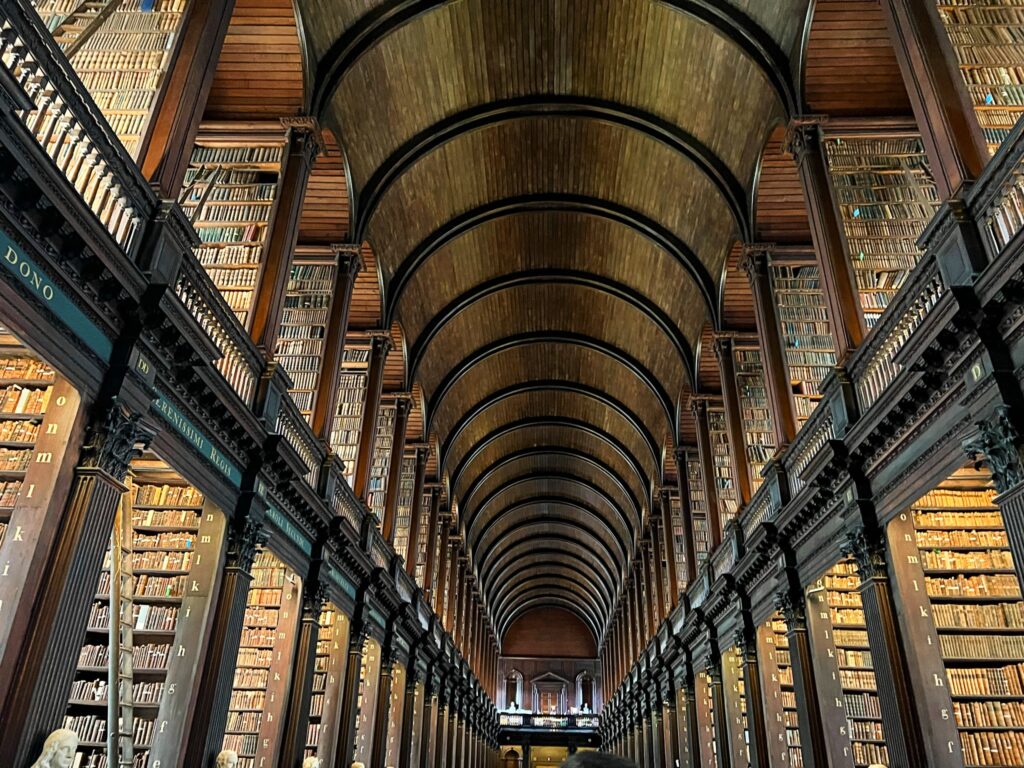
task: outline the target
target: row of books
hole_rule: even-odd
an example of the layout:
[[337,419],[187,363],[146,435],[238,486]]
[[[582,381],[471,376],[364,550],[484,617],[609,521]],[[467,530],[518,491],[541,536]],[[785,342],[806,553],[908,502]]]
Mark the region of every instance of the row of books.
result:
[[0,442],[28,443],[33,445],[38,436],[40,424],[36,421],[24,420],[17,420],[15,421],[0,421]]
[[35,358],[24,356],[1,356],[0,361],[0,380],[13,379],[25,381],[38,381],[42,383],[52,383],[55,378],[55,370],[47,364]]
[[1024,635],[980,635],[942,634],[940,638],[940,646],[944,657],[966,658],[983,660],[1002,659],[1024,659]]
[[40,415],[45,413],[49,400],[51,388],[39,389],[26,387],[19,385],[10,385],[0,388],[0,415]]
[[961,552],[946,550],[921,550],[922,563],[925,569],[946,570],[1002,570],[1013,569],[1013,559],[1011,553],[1007,550],[994,549],[989,551]]
[[1017,727],[1024,728],[1024,702],[1018,701],[993,701],[953,701],[953,711],[958,725],[963,726]]
[[33,452],[31,449],[16,449],[0,447],[0,471],[15,472],[23,472],[28,468]]
[[956,576],[939,578],[935,577],[929,577],[925,579],[928,594],[934,596],[993,597],[1020,597],[1021,593],[1016,578],[1010,575],[998,574],[987,574],[967,576],[961,574]]

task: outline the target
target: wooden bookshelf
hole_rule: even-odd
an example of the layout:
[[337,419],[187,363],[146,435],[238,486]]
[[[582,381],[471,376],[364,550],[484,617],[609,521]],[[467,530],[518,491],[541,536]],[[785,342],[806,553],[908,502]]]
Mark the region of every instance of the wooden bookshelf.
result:
[[290,665],[300,613],[301,582],[299,578],[268,549],[262,549],[257,553],[252,569],[252,581],[249,591],[223,747],[239,754],[238,768],[255,768],[275,761],[279,730],[283,720],[283,709],[286,704]]
[[791,768],[804,768],[800,738],[799,721],[786,625],[777,612],[764,624],[757,629],[757,649],[763,694],[769,750],[772,763]]
[[304,758],[317,757],[326,768],[333,765],[338,734],[338,720],[340,716],[341,688],[345,673],[349,630],[347,617],[333,603],[328,603],[321,613],[311,699]]
[[749,768],[751,763],[750,758],[750,734],[742,657],[738,648],[728,648],[722,655],[722,668],[727,720],[725,729],[730,747],[731,755],[730,765],[734,768]]
[[719,725],[716,721],[711,686],[711,679],[707,672],[703,670],[695,674],[697,718],[699,730],[700,753],[699,760],[694,760],[695,764],[702,768],[719,768],[718,752],[719,748],[718,729]]
[[725,409],[708,407],[708,420],[713,462],[715,471],[715,483],[718,497],[717,503],[722,529],[735,517],[738,511],[738,501],[729,441]]
[[964,83],[990,151],[994,154],[1024,112],[1024,51],[1020,48],[1024,33],[1024,10],[1015,0],[987,0],[983,3],[937,1],[938,11],[957,57]]
[[411,522],[411,516],[412,498],[415,481],[416,463],[415,454],[406,453],[403,457],[399,479],[399,489],[396,508],[396,521],[394,549],[404,560],[407,556],[409,543],[409,534]]
[[193,150],[180,201],[202,241],[195,251],[196,256],[243,326],[249,328],[251,311],[266,255],[264,251],[269,227],[273,218],[282,170],[285,133],[283,126],[279,130],[247,131],[242,127],[236,132],[213,130],[200,133]]
[[[671,492],[668,497],[671,508],[672,531],[667,532],[671,539],[677,574],[679,581],[680,589],[684,586],[687,571],[686,566],[685,532],[683,524],[681,502],[678,492]],[[687,471],[688,467],[679,467],[677,471]]]
[[820,386],[822,381],[835,366],[837,361],[826,301],[821,284],[819,268],[814,264],[798,265],[774,263],[772,267],[772,285],[778,311],[798,420],[800,426],[810,417],[821,398]]
[[737,343],[734,347],[736,383],[739,397],[745,444],[753,491],[757,490],[763,481],[761,473],[766,464],[773,458],[776,450],[774,429],[766,385],[761,352],[756,345],[741,345]]
[[415,582],[423,589],[434,586],[425,584],[427,555],[428,549],[433,548],[434,552],[434,562],[437,562],[439,542],[440,536],[436,536],[434,540],[427,540],[430,528],[431,502],[431,491],[425,491],[422,496],[420,510],[419,539],[416,543],[418,553],[414,578]]
[[[189,704],[177,691],[188,691],[194,683],[195,659],[203,649],[211,593],[214,588],[225,519],[219,511],[207,507],[203,494],[152,453],[134,460],[121,512],[122,534],[111,539],[91,610],[86,637],[69,697],[65,726],[80,734],[79,763],[83,768],[100,768],[107,765],[174,764],[181,741],[159,724],[181,721]],[[120,722],[121,741],[116,761],[108,759],[108,731]],[[117,675],[123,678],[113,702],[108,694]],[[119,626],[111,627],[111,616],[127,617]],[[116,722],[109,708],[117,711]]]
[[952,481],[925,495],[912,508],[915,540],[920,554],[919,562],[935,628],[965,765],[1024,765],[1024,604],[1000,510],[993,502],[995,492],[988,486]]
[[96,21],[72,16],[82,0],[36,0],[36,10],[64,50],[85,30],[93,24],[100,24],[97,30],[89,30],[89,38],[70,57],[71,64],[115,133],[130,155],[135,159],[147,134],[160,92],[165,83],[188,0],[124,0],[104,19]]
[[373,743],[373,734],[379,677],[381,665],[381,647],[375,639],[368,637],[364,644],[361,660],[359,692],[357,697],[356,736],[352,761],[370,765]]
[[[385,759],[383,765],[388,766],[395,766],[399,765],[398,759],[400,751],[400,745],[402,725],[404,718],[412,714],[404,712],[404,703],[406,672],[405,667],[396,662],[392,667],[392,681],[390,697]],[[403,764],[410,765],[407,754],[403,758]]]
[[867,326],[872,327],[895,295],[922,254],[916,242],[938,209],[938,195],[930,174],[926,152],[919,135],[876,136],[830,136],[825,143],[830,172]]
[[[844,560],[835,565],[811,589],[816,606],[808,610],[808,623],[817,662],[823,667],[815,673],[837,690],[835,700],[842,702],[845,720],[842,738],[849,739],[854,765],[860,767],[878,763],[889,764],[876,680],[870,652],[864,612],[860,592],[860,578],[853,560]],[[823,702],[829,700],[824,690],[818,693]]]
[[694,545],[698,568],[708,558],[710,551],[710,534],[708,526],[708,515],[709,509],[704,488],[702,473],[699,457],[696,451],[686,451],[686,470],[688,474],[691,509],[694,531]]
[[379,409],[371,459],[368,487],[368,506],[380,523],[383,517],[397,410],[395,403],[382,403]]
[[323,362],[324,346],[333,291],[336,266],[331,259],[319,259],[297,253],[288,281],[275,356],[294,383],[289,391],[294,402],[307,421],[311,419]]
[[363,414],[365,407],[370,350],[368,346],[347,343],[343,354],[342,369],[338,381],[337,409],[333,422],[330,442],[333,450],[345,464],[345,477],[351,487],[354,481]]

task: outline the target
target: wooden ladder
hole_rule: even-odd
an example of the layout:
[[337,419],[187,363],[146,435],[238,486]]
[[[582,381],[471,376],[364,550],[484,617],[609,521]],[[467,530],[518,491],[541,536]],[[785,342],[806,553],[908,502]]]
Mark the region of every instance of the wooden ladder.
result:
[[112,768],[132,768],[134,756],[133,674],[134,582],[132,566],[133,543],[132,502],[134,488],[129,474],[127,492],[123,495],[116,517],[111,539],[109,666],[108,693],[108,765]]
[[121,4],[123,0],[83,0],[75,8],[53,31],[53,37],[69,59],[97,32],[104,22]]

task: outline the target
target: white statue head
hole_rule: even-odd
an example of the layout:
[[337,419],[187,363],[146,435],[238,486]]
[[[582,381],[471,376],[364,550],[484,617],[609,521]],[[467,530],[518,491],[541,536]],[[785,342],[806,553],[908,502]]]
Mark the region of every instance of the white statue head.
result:
[[320,768],[321,762],[318,758],[314,756],[309,757],[305,758],[302,764],[302,768]]
[[352,763],[351,768],[365,768],[365,764],[357,761]]
[[223,750],[217,755],[215,764],[216,768],[236,768],[239,759],[236,751],[232,750]]
[[69,729],[61,728],[52,732],[45,740],[42,753],[32,768],[71,768],[79,743],[79,739],[76,733]]

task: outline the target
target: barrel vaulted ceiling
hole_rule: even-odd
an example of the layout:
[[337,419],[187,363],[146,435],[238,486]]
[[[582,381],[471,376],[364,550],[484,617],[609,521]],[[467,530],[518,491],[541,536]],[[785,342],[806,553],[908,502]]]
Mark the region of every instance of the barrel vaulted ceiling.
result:
[[383,285],[384,323],[399,322],[407,344],[407,383],[422,386],[429,432],[437,437],[441,470],[448,480],[489,613],[500,636],[521,613],[542,605],[574,611],[601,641],[662,474],[663,450],[677,440],[679,406],[694,387],[696,352],[705,322],[717,328],[726,263],[735,242],[751,237],[751,203],[759,158],[770,130],[798,110],[797,83],[810,0],[297,0],[309,63],[312,107],[340,139],[351,176],[353,234],[372,245]]

